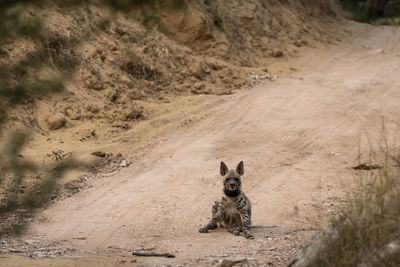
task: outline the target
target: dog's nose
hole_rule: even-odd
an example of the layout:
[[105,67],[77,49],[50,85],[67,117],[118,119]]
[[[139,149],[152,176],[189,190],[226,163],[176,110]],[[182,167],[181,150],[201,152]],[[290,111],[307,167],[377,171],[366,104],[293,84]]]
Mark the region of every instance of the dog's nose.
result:
[[230,186],[233,187],[235,186],[235,183],[230,183]]

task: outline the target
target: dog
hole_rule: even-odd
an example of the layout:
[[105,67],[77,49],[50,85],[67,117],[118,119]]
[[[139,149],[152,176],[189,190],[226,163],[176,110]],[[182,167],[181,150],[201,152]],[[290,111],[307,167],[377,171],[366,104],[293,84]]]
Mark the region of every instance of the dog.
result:
[[226,229],[233,234],[238,235],[243,231],[245,238],[252,239],[254,238],[250,231],[251,223],[251,206],[250,202],[241,189],[241,177],[244,173],[244,165],[242,160],[235,170],[229,170],[227,166],[224,162],[221,162],[220,167],[220,173],[223,178],[223,190],[224,194],[221,200],[215,202],[212,208],[212,217],[208,224],[199,230],[200,233],[207,233],[210,229],[215,229],[219,226]]

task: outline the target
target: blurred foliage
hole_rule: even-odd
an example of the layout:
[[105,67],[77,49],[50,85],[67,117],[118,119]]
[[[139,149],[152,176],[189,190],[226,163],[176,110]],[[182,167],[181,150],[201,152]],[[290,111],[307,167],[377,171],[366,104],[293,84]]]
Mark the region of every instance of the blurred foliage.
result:
[[[67,170],[84,166],[71,158],[40,166],[24,158],[21,152],[31,138],[29,132],[17,131],[8,131],[9,136],[5,136],[4,130],[10,111],[27,103],[34,103],[37,98],[46,96],[62,91],[66,83],[81,63],[81,59],[75,48],[87,38],[105,30],[111,22],[112,18],[105,18],[99,23],[94,23],[98,28],[81,26],[80,32],[71,32],[67,35],[47,29],[45,23],[36,11],[55,7],[61,10],[67,10],[85,6],[89,12],[89,5],[101,5],[114,11],[127,13],[135,9],[139,10],[143,16],[142,23],[148,29],[157,28],[161,31],[168,33],[156,12],[161,8],[183,9],[186,5],[184,0],[88,0],[84,1],[72,0],[0,0],[0,138],[1,142],[0,151],[0,185],[3,195],[0,204],[0,235],[22,233],[27,219],[36,209],[44,207],[49,202],[57,187],[59,180]],[[29,188],[25,188],[27,177],[39,177]],[[14,51],[15,44],[21,44],[25,47],[21,55]]]
[[399,17],[389,18],[382,18],[375,20],[371,22],[373,25],[380,26],[386,25],[389,26],[400,26],[400,15]]
[[[40,167],[33,162],[25,159],[20,153],[29,140],[30,135],[25,132],[16,132],[9,137],[8,141],[1,151],[0,158],[0,186],[5,187],[8,191],[6,195],[0,203],[0,236],[18,235],[23,233],[27,222],[37,209],[44,207],[52,198],[57,187],[57,183],[68,170],[84,167],[85,165],[76,161],[72,158],[67,159]],[[34,183],[31,187],[27,187],[26,178],[33,175],[40,177],[39,182]],[[4,185],[7,181],[8,185]]]
[[[359,170],[357,174],[360,188],[350,195],[348,201],[339,212],[339,216],[331,221],[332,234],[327,234],[324,238],[324,243],[320,246],[320,250],[313,262],[310,266],[399,266],[400,262],[400,171],[400,151],[398,146],[389,146],[385,142],[385,147],[380,149],[376,156],[384,163],[381,169],[373,170]],[[369,161],[368,165],[374,165],[371,163],[378,161],[372,157]],[[371,155],[376,154],[371,151]]]
[[397,18],[400,17],[400,0],[341,0],[343,7],[351,11],[354,15],[354,19],[358,21],[363,22],[373,23],[379,25],[398,25]]
[[[2,115],[0,118],[0,132],[2,129],[2,125],[6,120],[8,111],[18,105],[22,104],[26,100],[34,97],[41,96],[60,91],[64,89],[65,79],[79,64],[79,57],[74,54],[73,48],[79,43],[79,39],[74,36],[62,36],[57,33],[45,31],[41,20],[34,15],[31,9],[35,4],[40,4],[40,1],[2,1],[0,7],[0,42],[1,46],[0,59],[0,83],[2,86],[0,89],[0,110]],[[13,48],[12,43],[20,40],[33,43],[33,49],[16,62],[10,56],[10,51],[7,49],[9,45]]]

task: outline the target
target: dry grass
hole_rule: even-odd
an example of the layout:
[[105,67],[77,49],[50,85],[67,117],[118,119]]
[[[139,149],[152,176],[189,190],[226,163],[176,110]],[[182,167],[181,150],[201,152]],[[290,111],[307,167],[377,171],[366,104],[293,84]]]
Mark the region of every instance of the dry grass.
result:
[[361,170],[356,173],[359,181],[359,190],[352,195],[348,206],[344,208],[339,218],[331,222],[333,231],[325,237],[322,248],[314,260],[314,266],[398,266],[400,261],[400,151],[398,147],[390,149],[386,142],[386,147],[379,153],[374,155],[373,159],[370,163],[378,161],[383,165],[383,168],[375,170]]

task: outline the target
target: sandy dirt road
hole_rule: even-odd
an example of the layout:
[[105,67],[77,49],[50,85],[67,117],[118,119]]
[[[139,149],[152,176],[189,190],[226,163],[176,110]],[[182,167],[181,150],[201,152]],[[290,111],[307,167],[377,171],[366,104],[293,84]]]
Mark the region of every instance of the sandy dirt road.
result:
[[[131,257],[138,264],[176,264],[203,265],[215,264],[222,259],[248,259],[248,263],[284,265],[299,246],[310,239],[316,228],[327,224],[329,217],[334,216],[350,188],[354,185],[354,173],[349,167],[356,165],[360,135],[368,134],[374,142],[379,140],[383,116],[387,128],[394,129],[399,120],[400,104],[400,29],[376,28],[353,24],[354,37],[351,42],[319,49],[298,60],[270,66],[271,71],[291,66],[300,70],[284,76],[274,82],[265,82],[252,89],[239,91],[229,96],[210,96],[210,103],[214,103],[203,120],[191,127],[171,132],[164,136],[135,162],[114,176],[104,177],[93,182],[93,187],[55,204],[43,212],[31,226],[27,238],[45,241],[57,241],[61,245],[92,253],[118,253],[126,255],[133,249],[145,249],[175,252],[177,257],[173,259]],[[221,159],[232,169],[242,159],[246,165],[242,188],[253,204],[254,241],[222,231],[199,234],[198,229],[210,219],[212,202],[221,197],[222,181],[218,174]]]

